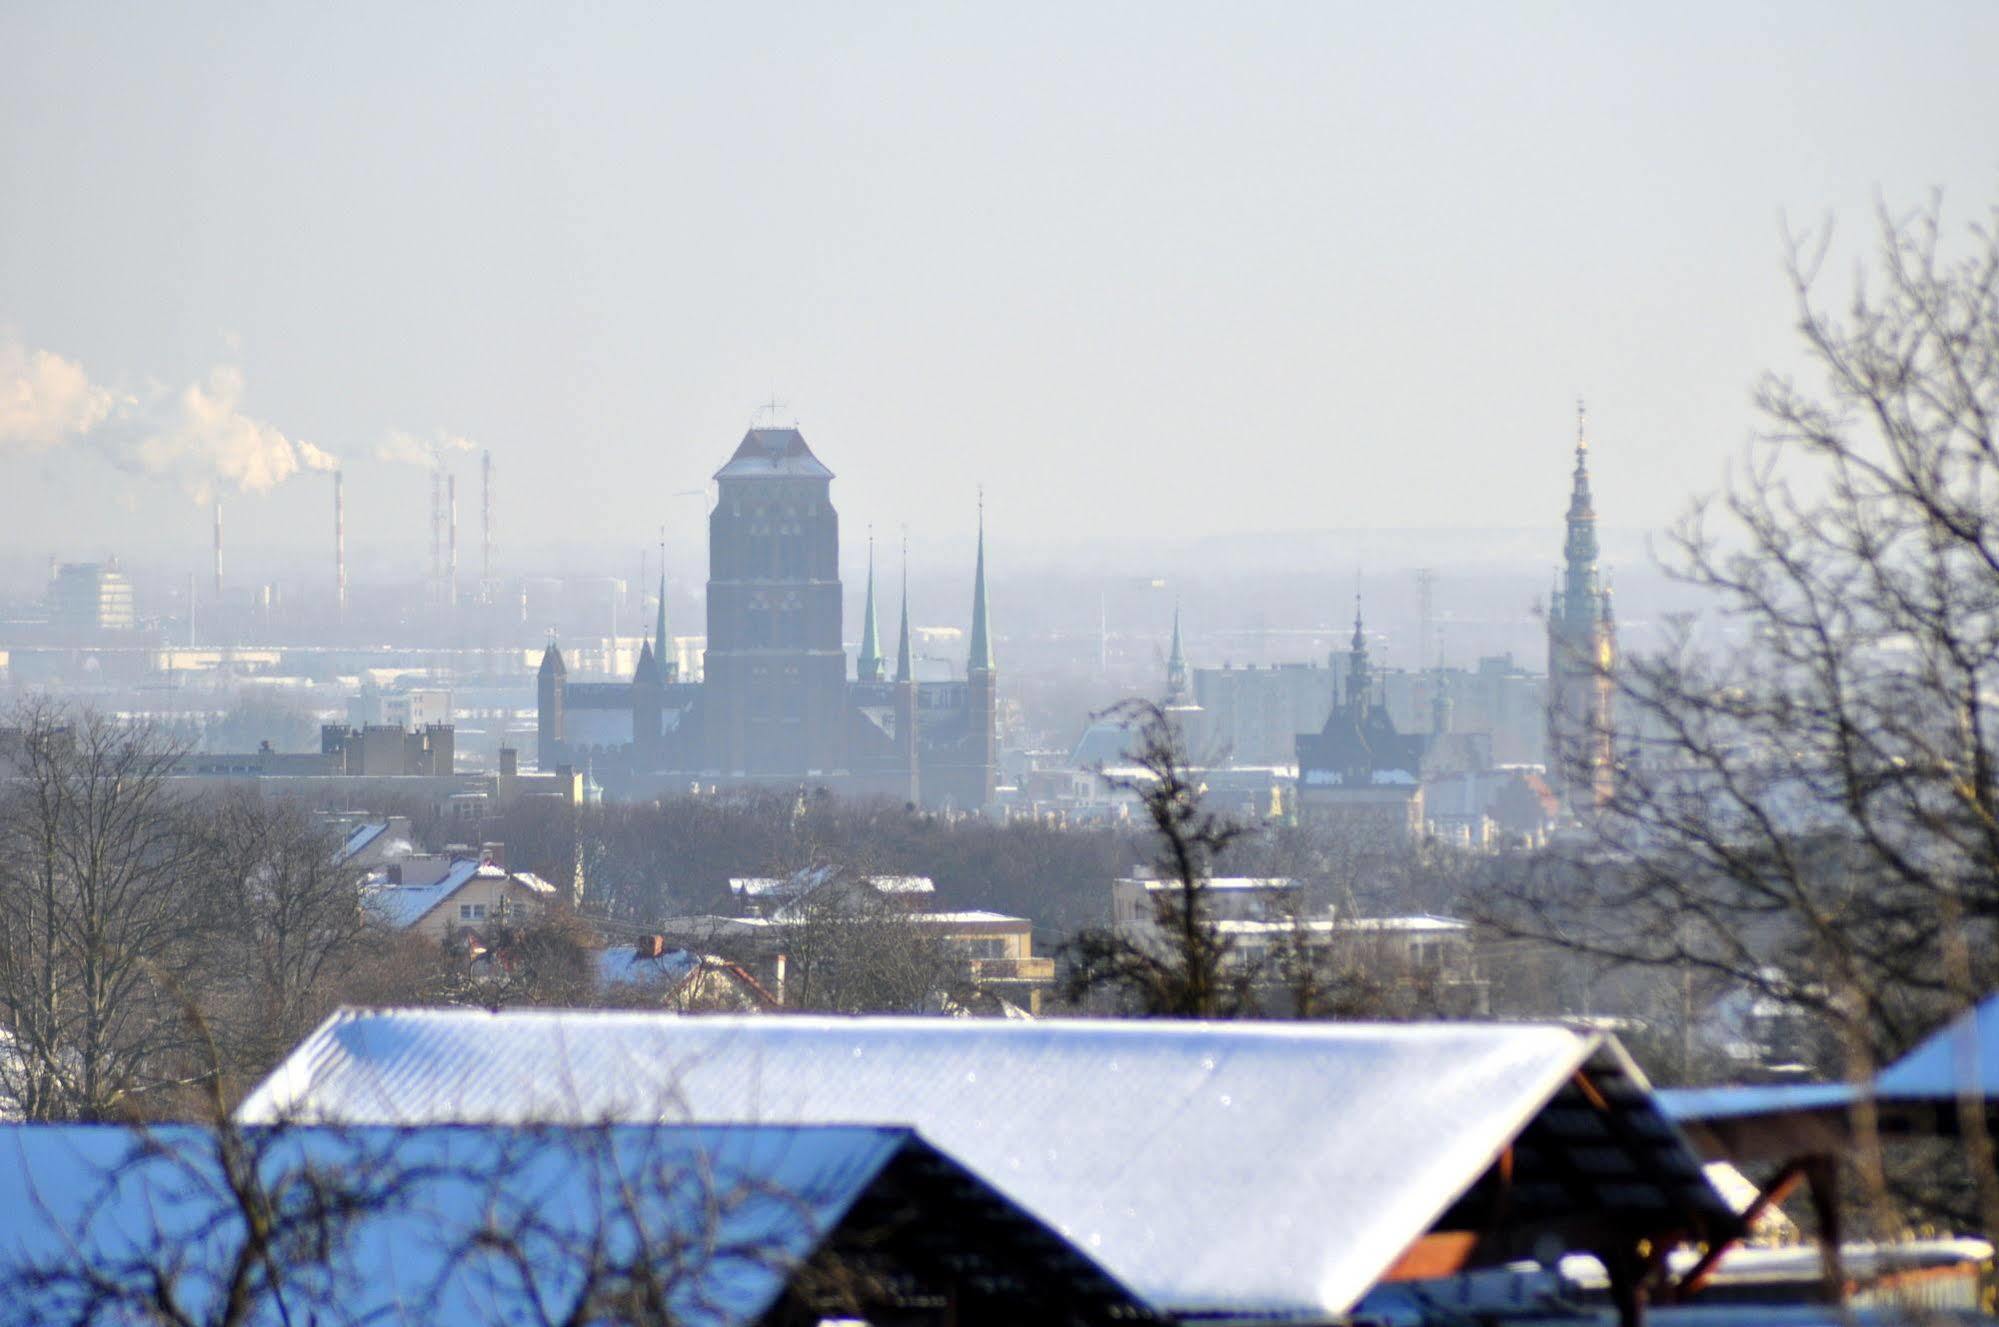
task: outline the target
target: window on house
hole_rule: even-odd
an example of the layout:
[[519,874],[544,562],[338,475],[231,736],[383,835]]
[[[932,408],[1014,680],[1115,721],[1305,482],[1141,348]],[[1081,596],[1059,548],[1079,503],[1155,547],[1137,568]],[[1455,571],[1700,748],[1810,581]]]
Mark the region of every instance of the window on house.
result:
[[461,920],[474,921],[485,920],[487,913],[487,904],[481,903],[477,904],[459,904],[459,915]]

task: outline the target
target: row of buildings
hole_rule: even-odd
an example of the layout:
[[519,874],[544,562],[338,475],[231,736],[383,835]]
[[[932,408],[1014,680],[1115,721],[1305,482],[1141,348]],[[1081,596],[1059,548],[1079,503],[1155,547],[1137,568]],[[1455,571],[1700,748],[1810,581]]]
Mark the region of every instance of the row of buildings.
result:
[[[893,664],[882,651],[872,550],[858,656],[849,677],[843,631],[837,516],[830,497],[831,474],[796,429],[755,428],[715,476],[719,497],[709,520],[706,644],[700,680],[683,680],[666,624],[664,577],[655,629],[628,682],[572,681],[559,645],[549,642],[537,682],[537,756],[541,767],[588,765],[613,794],[656,795],[671,789],[751,783],[798,784],[934,807],[973,810],[993,806],[1001,781],[996,661],[987,598],[982,518],[974,557],[968,649],[962,679],[917,680],[912,661],[906,573]],[[1428,679],[1429,729],[1404,731],[1394,720],[1357,611],[1350,652],[1324,669],[1189,669],[1176,610],[1165,701],[1198,757],[1226,748],[1215,762],[1237,769],[1292,764],[1289,812],[1383,839],[1426,833],[1425,783],[1445,776],[1461,780],[1460,801],[1484,803],[1514,797],[1523,825],[1547,809],[1547,794],[1576,811],[1602,800],[1614,766],[1610,714],[1616,643],[1610,593],[1602,578],[1587,465],[1587,435],[1579,420],[1563,577],[1548,610],[1549,665],[1545,689],[1506,659],[1489,660],[1465,680]],[[1524,761],[1535,728],[1545,728],[1548,777],[1476,778]],[[1078,768],[1115,763],[1116,750],[1077,751]],[[1013,789],[1008,802],[1032,811],[1036,790]],[[1455,720],[1460,694],[1469,702],[1466,727]],[[1449,814],[1484,815],[1482,804]]]

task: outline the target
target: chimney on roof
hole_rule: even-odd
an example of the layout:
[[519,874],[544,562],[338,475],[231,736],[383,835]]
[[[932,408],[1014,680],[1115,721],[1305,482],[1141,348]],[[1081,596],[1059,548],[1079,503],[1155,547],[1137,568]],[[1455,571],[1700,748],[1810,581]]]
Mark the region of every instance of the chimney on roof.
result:
[[388,883],[394,886],[400,886],[403,882],[403,869],[401,863],[391,863],[386,866],[386,872]]
[[637,958],[657,959],[663,956],[665,949],[665,940],[661,934],[650,934],[640,938],[635,948]]
[[502,868],[506,868],[506,852],[504,842],[488,842],[482,843],[481,854],[481,861]]

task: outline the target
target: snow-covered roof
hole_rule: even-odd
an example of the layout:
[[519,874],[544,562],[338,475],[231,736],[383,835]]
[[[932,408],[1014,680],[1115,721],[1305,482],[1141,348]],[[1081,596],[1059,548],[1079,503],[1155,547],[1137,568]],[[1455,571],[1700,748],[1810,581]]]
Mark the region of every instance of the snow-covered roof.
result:
[[796,428],[751,428],[730,459],[715,475],[715,479],[779,477],[793,478],[830,479],[833,473],[813,454]]
[[645,956],[630,945],[603,949],[597,953],[597,980],[600,988],[618,985],[653,986],[676,986],[685,981],[702,963],[701,957],[687,949],[670,949],[657,956]]
[[[732,891],[744,897],[790,896],[807,894],[841,875],[842,868],[835,866],[820,866],[799,871],[788,877],[732,877],[729,881]],[[890,894],[929,894],[934,892],[934,882],[930,877],[903,875],[855,875],[854,879],[864,881],[880,892]]]
[[1583,1070],[1616,1074],[1636,1123],[1677,1171],[1665,1206],[1690,1202],[1725,1211],[1669,1125],[1647,1106],[1642,1079],[1610,1038],[1558,1025],[1215,1024],[1080,1020],[1037,1022],[903,1018],[684,1018],[653,1013],[427,1010],[340,1011],[306,1039],[242,1104],[241,1118],[406,1122],[571,1119],[906,1123],[1079,1246],[1153,1307],[1182,1316],[1322,1320],[1345,1312]]
[[1013,915],[981,910],[911,913],[908,921],[915,925],[944,926],[963,924],[1032,926],[1029,919]]
[[387,821],[362,823],[351,831],[335,854],[335,864],[346,862],[365,849],[389,830],[390,826]]
[[[1205,889],[1220,892],[1292,892],[1299,888],[1298,880],[1288,877],[1211,877],[1202,884]],[[1180,880],[1152,877],[1128,877],[1119,882],[1141,885],[1149,892],[1181,889],[1182,885]]]
[[1415,914],[1402,916],[1351,918],[1343,919],[1342,928],[1364,932],[1437,932],[1460,933],[1469,931],[1469,924],[1462,920],[1429,914]]
[[551,897],[557,892],[552,884],[528,872],[509,873],[502,867],[472,858],[457,858],[439,880],[425,885],[401,885],[373,879],[364,886],[362,898],[363,906],[386,925],[399,930],[413,926],[475,878],[508,879],[540,896]]
[[[371,1193],[324,1268],[290,1265],[290,1293],[344,1321],[464,1325],[558,1319],[582,1290],[592,1243],[609,1260],[645,1247],[665,1285],[667,1314],[676,1324],[754,1324],[774,1305],[794,1273],[900,1157],[952,1173],[975,1194],[988,1192],[906,1130],[880,1127],[682,1127],[319,1129],[247,1132],[260,1177],[281,1212],[302,1210],[309,1167],[317,1186],[344,1182]],[[0,1129],[0,1275],[24,1320],[67,1319],[83,1274],[128,1289],[141,1305],[152,1291],[147,1267],[173,1269],[168,1284],[190,1321],[216,1321],[231,1259],[243,1245],[241,1208],[228,1197],[216,1136],[198,1127],[8,1126]],[[273,1297],[256,1305],[247,1322],[275,1327],[289,1310]],[[489,1229],[519,1243],[519,1256],[481,1235]],[[38,1286],[19,1272],[48,1268],[53,1280]]]

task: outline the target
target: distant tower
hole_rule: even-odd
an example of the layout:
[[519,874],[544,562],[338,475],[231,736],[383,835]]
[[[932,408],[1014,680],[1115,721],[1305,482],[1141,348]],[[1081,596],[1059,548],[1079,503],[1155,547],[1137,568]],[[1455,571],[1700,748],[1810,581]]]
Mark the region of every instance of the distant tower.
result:
[[838,517],[829,496],[833,474],[812,452],[797,428],[752,428],[716,476],[719,495],[710,517],[710,555],[702,726],[705,768],[731,775],[801,777],[838,772],[846,767],[847,687],[838,558]]
[[678,660],[668,630],[667,607],[667,582],[664,569],[665,553],[664,538],[661,542],[661,567],[654,638],[654,655],[659,667],[662,684],[671,684],[678,681]]
[[481,573],[479,598],[482,603],[489,602],[492,591],[492,555],[494,528],[493,499],[493,465],[490,449],[482,452],[481,471]]
[[631,686],[633,745],[635,754],[643,758],[656,755],[660,744],[664,696],[663,678],[651,641],[642,644]]
[[1190,673],[1184,653],[1182,635],[1180,606],[1175,603],[1170,649],[1166,669],[1166,686],[1165,705],[1170,706],[1180,706],[1190,702],[1192,694]]
[[864,683],[875,683],[883,680],[885,668],[879,649],[875,589],[875,566],[873,537],[870,533],[868,549],[868,565],[863,626],[857,661],[857,679]]
[[907,802],[911,805],[920,805],[921,793],[920,765],[918,751],[918,703],[913,667],[908,587],[908,561],[907,540],[905,535],[902,551],[901,605],[895,683],[896,742],[907,774]]
[[335,559],[335,591],[336,623],[344,625],[346,619],[347,601],[347,570],[345,554],[343,472],[337,469],[333,473]]
[[983,495],[979,501],[977,547],[971,629],[967,668],[969,736],[974,785],[967,793],[976,792],[969,805],[982,806],[991,801],[997,784],[998,745],[997,724],[996,664],[990,634],[984,540]]
[[1566,808],[1577,814],[1607,802],[1614,788],[1613,676],[1618,656],[1609,590],[1600,582],[1596,520],[1587,467],[1588,452],[1587,415],[1580,401],[1571,498],[1566,518],[1565,567],[1548,611],[1548,762]]
[[213,575],[214,593],[219,604],[223,593],[223,533],[222,506],[218,498],[213,504]]
[[537,682],[537,767],[545,773],[554,771],[562,762],[566,736],[565,716],[566,668],[557,644],[551,639],[546,648],[539,668]]

